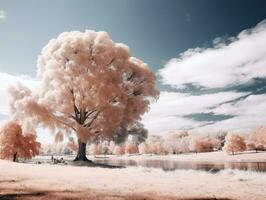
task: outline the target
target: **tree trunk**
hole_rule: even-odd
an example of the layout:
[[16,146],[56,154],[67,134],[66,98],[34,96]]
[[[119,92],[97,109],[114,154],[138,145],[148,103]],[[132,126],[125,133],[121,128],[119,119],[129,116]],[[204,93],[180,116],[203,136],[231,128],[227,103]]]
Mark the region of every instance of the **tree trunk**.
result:
[[15,152],[13,156],[13,162],[16,162],[17,152]]
[[75,157],[74,161],[88,161],[92,162],[88,159],[87,160],[86,153],[86,143],[82,142],[79,140],[78,143],[78,152],[76,158]]

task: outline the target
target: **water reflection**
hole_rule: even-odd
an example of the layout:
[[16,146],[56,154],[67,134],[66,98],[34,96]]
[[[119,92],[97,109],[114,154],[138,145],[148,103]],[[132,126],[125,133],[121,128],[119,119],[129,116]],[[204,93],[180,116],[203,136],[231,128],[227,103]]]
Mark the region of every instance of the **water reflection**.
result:
[[105,158],[101,159],[96,159],[93,161],[97,163],[106,164],[120,166],[139,166],[151,168],[158,168],[162,169],[166,171],[171,171],[179,169],[185,169],[202,170],[209,171],[213,173],[217,172],[223,169],[233,169],[244,170],[257,171],[266,172],[266,162],[228,162],[220,163],[214,162],[216,163],[208,162],[186,162],[182,161],[166,160],[139,160],[141,161],[132,160],[112,159]]
[[[266,162],[202,162],[190,161],[164,160],[155,159],[137,160],[132,159],[106,158],[96,158],[90,157],[96,163],[119,166],[139,166],[151,168],[157,168],[162,169],[166,171],[171,171],[181,169],[188,170],[186,169],[199,170],[203,170],[208,171],[212,173],[215,173],[221,170],[226,169],[233,169],[244,170],[255,171],[266,172]],[[27,163],[38,163],[36,162],[45,163],[51,163],[51,159],[49,156],[45,157],[46,156],[41,156],[33,159],[29,161],[24,161]],[[74,158],[74,156],[68,156],[63,158],[67,161],[72,161]]]

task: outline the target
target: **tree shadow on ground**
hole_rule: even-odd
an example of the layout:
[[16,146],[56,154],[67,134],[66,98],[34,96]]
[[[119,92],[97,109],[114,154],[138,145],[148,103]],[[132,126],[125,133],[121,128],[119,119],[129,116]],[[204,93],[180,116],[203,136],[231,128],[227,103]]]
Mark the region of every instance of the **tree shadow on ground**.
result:
[[0,195],[0,200],[15,200],[20,199],[33,198],[33,199],[36,198],[36,199],[38,198],[46,195],[46,193],[42,192],[30,192],[32,193],[28,192],[30,193],[11,193]]
[[8,179],[6,180],[0,180],[0,184],[9,184],[21,182],[27,180],[25,179]]
[[0,180],[0,184],[5,183],[13,183],[18,182],[16,180],[12,179],[10,180]]
[[256,154],[265,153],[265,150],[258,150],[257,152],[255,151],[250,151],[236,152],[233,154],[230,153],[229,155],[232,156],[242,155],[251,154]]
[[92,161],[68,161],[68,163],[67,161],[68,165],[75,166],[82,166],[93,167],[108,168],[112,169],[119,168],[126,168],[123,166],[118,166],[106,164],[96,163]]
[[200,197],[198,198],[179,198],[168,196],[164,196],[156,195],[151,193],[135,194],[124,194],[116,193],[108,191],[98,191],[94,190],[78,191],[65,190],[61,191],[33,191],[35,190],[21,191],[15,189],[14,191],[4,194],[0,194],[0,200],[56,200],[231,200],[233,199],[223,198]]

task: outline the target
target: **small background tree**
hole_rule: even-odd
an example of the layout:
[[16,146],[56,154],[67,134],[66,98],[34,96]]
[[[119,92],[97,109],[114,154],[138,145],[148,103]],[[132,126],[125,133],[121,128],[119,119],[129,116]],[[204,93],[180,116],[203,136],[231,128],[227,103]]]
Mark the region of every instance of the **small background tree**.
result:
[[125,154],[125,145],[124,144],[122,145],[116,145],[113,150],[113,154],[117,155],[121,155]]
[[127,139],[127,141],[125,143],[125,153],[130,154],[135,154],[139,153],[138,146],[136,142],[134,141],[131,140],[133,139]]
[[36,141],[36,136],[35,134],[27,133],[22,134],[22,129],[20,125],[17,123],[13,121],[9,121],[1,128],[0,133],[0,158],[5,159],[11,159],[15,162],[18,158],[29,159],[39,154],[40,147],[40,143]]
[[232,134],[227,134],[227,135],[225,139],[225,143],[223,149],[223,151],[228,152],[226,153],[231,153],[233,155],[237,152],[241,152],[246,150],[246,147],[245,138],[239,135],[235,134],[230,133]]
[[264,151],[266,148],[266,128],[260,128],[258,129],[249,134],[246,144],[247,142],[247,149],[250,150],[255,150],[257,153],[260,149],[260,151]]
[[138,145],[138,150],[140,154],[147,154],[152,152],[149,150],[149,146],[145,143],[147,142],[142,142],[142,143]]
[[190,150],[190,151],[199,152],[209,152],[214,150],[218,150],[220,148],[221,144],[220,140],[216,139],[217,138],[205,137],[200,137],[195,136],[191,138],[189,146]]

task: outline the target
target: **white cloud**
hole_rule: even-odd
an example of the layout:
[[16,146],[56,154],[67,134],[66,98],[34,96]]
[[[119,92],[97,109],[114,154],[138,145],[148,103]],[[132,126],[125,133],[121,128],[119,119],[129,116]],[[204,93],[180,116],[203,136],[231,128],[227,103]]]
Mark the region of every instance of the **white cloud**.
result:
[[3,21],[5,21],[7,16],[5,11],[4,10],[0,10],[0,22]]
[[224,104],[214,109],[213,110],[214,113],[219,114],[225,114],[244,115],[257,116],[258,114],[261,115],[265,115],[266,105],[266,95],[264,94],[260,94],[262,95],[251,95],[244,99],[235,103],[230,103]]
[[198,122],[194,120],[176,116],[168,116],[166,115],[162,117],[158,117],[151,114],[146,117],[144,117],[143,122],[145,126],[145,128],[149,130],[149,134],[163,134],[171,130],[177,130],[188,129],[192,127],[195,127],[200,126],[204,124],[203,122]]
[[256,77],[266,77],[266,21],[263,21],[252,29],[243,31],[235,38],[228,38],[231,42],[228,44],[223,43],[221,39],[214,39],[214,47],[205,49],[200,48],[190,49],[179,56],[181,57],[171,59],[159,73],[162,77],[162,82],[165,84],[169,84],[177,88],[181,88],[186,84],[191,83],[209,88],[224,87],[230,85],[238,84],[247,82]]
[[266,116],[264,115],[251,116],[247,115],[240,115],[242,116],[237,116],[230,119],[229,119],[214,123],[214,124],[204,126],[202,129],[220,130],[235,131],[243,132],[244,133],[257,128],[260,127],[264,126],[265,127]]
[[222,121],[216,123],[208,126],[206,126],[206,128],[210,127],[215,128],[222,128],[230,130],[247,130],[255,128],[261,126],[265,126],[266,120],[266,116],[265,112],[266,108],[266,94],[261,94],[263,95],[251,95],[245,99],[242,100],[234,104],[230,103],[224,104],[212,110],[216,114],[223,114],[236,115],[236,117]]
[[[151,106],[151,111],[144,116],[143,121],[147,128],[152,132],[165,132],[174,129],[191,128],[200,129],[247,130],[255,128],[259,126],[266,125],[266,117],[265,113],[266,107],[266,94],[254,95],[248,93],[249,96],[246,98],[247,93],[238,93],[234,91],[230,92],[228,86],[236,86],[240,84],[246,84],[255,78],[266,78],[266,19],[251,29],[242,31],[237,37],[225,38],[217,38],[213,40],[213,47],[205,49],[201,48],[190,49],[181,54],[180,57],[171,59],[159,72],[162,78],[162,84],[168,84],[174,88],[182,88],[189,84],[193,84],[196,86],[206,87],[206,89],[218,88],[222,91],[226,87],[228,92],[221,92],[195,96],[191,90],[190,93],[162,92],[159,101]],[[229,115],[234,117],[220,121],[212,121],[211,117],[205,121],[198,121],[185,117],[185,115],[205,113],[211,113],[218,115]],[[240,97],[244,97],[237,102],[233,101]],[[212,124],[207,123],[209,120]]]
[[221,92],[213,94],[208,94],[197,96],[173,92],[167,92],[165,91],[161,93],[159,100],[155,103],[151,105],[151,110],[143,116],[143,122],[145,126],[151,133],[164,132],[175,129],[179,129],[195,127],[202,126],[207,122],[198,122],[194,120],[182,117],[182,116],[197,113],[211,112],[213,107],[215,107],[222,103],[233,100],[240,97],[244,96],[248,93],[226,92]]

